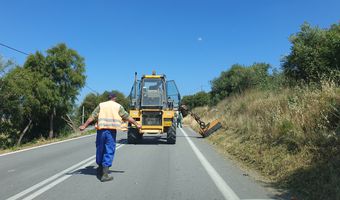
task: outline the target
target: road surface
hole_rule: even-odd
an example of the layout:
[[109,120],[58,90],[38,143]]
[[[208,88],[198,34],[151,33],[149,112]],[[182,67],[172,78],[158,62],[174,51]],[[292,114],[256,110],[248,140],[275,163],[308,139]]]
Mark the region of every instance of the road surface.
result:
[[193,200],[218,200],[222,199],[239,200],[262,200],[277,199],[271,190],[253,180],[229,161],[225,159],[220,155],[196,133],[189,128],[177,129],[177,142],[174,146],[166,144],[165,136],[155,135],[145,136],[142,144],[132,145],[126,143],[126,133],[118,133],[116,138],[119,142],[111,172],[114,177],[114,181],[102,183],[96,178],[95,149],[95,136],[93,135],[15,153],[0,155],[0,199],[68,199],[77,200],[90,199],[151,200],[170,200],[174,199]]

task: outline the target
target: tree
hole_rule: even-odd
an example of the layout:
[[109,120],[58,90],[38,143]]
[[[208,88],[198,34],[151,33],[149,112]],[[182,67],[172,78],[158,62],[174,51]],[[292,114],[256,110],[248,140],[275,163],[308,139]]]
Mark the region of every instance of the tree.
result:
[[184,96],[182,100],[182,104],[186,105],[187,106],[191,109],[195,108],[196,107],[205,106],[210,104],[210,94],[203,91],[202,91],[192,95]]
[[289,38],[292,45],[290,54],[283,59],[283,66],[284,74],[288,77],[295,80],[302,80],[308,83],[313,82],[319,83],[323,79],[334,79],[339,85],[340,81],[340,23],[332,25],[329,29],[321,29],[317,27],[311,27],[308,23],[304,23],[301,27],[300,31]]
[[46,56],[39,52],[29,56],[24,65],[24,67],[38,73],[42,74],[42,76],[48,78],[53,82],[53,86],[49,96],[49,115],[49,138],[54,137],[54,125],[55,121],[62,123],[63,122],[62,117],[72,110],[72,106],[74,105],[76,97],[78,94],[80,89],[84,86],[86,77],[85,74],[85,67],[84,58],[79,55],[75,50],[69,48],[64,44],[59,44],[47,50]]
[[211,92],[212,98],[212,102],[215,103],[234,93],[241,93],[248,89],[258,87],[269,83],[267,83],[269,77],[268,70],[270,67],[270,65],[265,63],[255,63],[250,66],[245,66],[237,64],[232,65],[231,70],[223,71],[220,76],[212,80],[211,83],[212,88]]
[[43,104],[47,102],[46,101],[45,97],[50,89],[48,87],[52,86],[52,82],[48,79],[42,76],[38,73],[35,73],[28,69],[24,69],[19,67],[17,67],[7,73],[3,80],[3,86],[0,91],[0,95],[3,97],[2,102],[0,108],[2,115],[2,120],[5,121],[5,125],[9,126],[13,131],[6,134],[12,134],[11,137],[15,139],[17,145],[20,145],[24,136],[29,130],[34,123],[38,123],[40,118],[43,113],[47,112],[47,107]]
[[11,68],[11,66],[12,68],[14,64],[13,61],[9,60],[7,60],[5,61],[3,57],[0,54],[0,79],[5,73],[6,75],[6,70]]
[[80,106],[79,109],[78,113],[82,113],[83,108],[84,106],[84,113],[85,121],[90,116],[92,112],[96,107],[99,103],[99,95],[97,94],[91,93],[87,95],[86,96]]
[[5,61],[1,55],[0,56],[0,89],[1,91],[2,84],[2,80],[4,75],[6,74],[7,70],[11,69],[12,66],[13,68],[14,63],[10,60]]
[[3,90],[3,79],[8,70],[13,66],[13,62],[10,60],[5,61],[5,59],[0,55],[0,148],[7,146],[8,142],[8,133],[11,132],[11,128],[6,125],[8,125],[5,120],[4,116],[4,112],[3,112],[5,100],[6,100],[4,95],[1,95],[1,93]]

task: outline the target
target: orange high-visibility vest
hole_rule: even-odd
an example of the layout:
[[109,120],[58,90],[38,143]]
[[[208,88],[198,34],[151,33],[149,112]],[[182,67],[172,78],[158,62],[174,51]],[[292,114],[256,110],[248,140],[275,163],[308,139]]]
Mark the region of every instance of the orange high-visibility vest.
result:
[[109,129],[113,130],[116,129],[120,130],[121,129],[122,119],[119,114],[119,112],[121,105],[111,100],[104,102],[99,104],[100,109],[98,119],[98,121],[96,125],[97,130],[105,129]]

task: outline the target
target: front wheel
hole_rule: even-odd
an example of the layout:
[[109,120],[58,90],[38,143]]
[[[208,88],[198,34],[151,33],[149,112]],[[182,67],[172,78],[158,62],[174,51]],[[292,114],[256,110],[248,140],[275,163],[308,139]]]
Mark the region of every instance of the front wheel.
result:
[[176,126],[172,126],[168,129],[167,134],[167,143],[170,144],[175,144],[176,142]]
[[129,128],[127,134],[127,138],[128,144],[137,144],[139,140],[143,139],[142,138],[142,136],[136,128]]

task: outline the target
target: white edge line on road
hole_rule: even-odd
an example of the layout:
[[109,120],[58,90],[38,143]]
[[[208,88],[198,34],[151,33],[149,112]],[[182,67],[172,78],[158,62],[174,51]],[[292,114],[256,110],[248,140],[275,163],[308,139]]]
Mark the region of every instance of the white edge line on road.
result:
[[48,146],[62,143],[71,141],[83,138],[89,137],[94,135],[96,134],[89,134],[91,135],[87,135],[79,137],[69,139],[61,141],[51,143],[38,146],[24,149],[12,152],[4,153],[5,154],[0,154],[0,157],[4,156],[18,153],[27,151],[40,148]]
[[[88,166],[95,162],[94,157],[95,159],[95,155],[92,156],[66,169],[54,175],[49,178],[42,181],[11,197],[6,200],[15,200],[41,187],[46,184],[48,184],[44,187],[33,193],[29,196],[24,199],[30,199],[29,197],[35,196],[32,199],[38,196],[44,192],[50,189],[56,185],[62,182],[73,175],[71,174],[78,170]],[[123,144],[120,145],[116,147],[116,150],[125,145]],[[49,184],[48,183],[51,182],[52,180],[53,182]]]
[[204,168],[224,197],[225,199],[230,200],[240,200],[240,199],[236,194],[228,185],[204,156],[192,141],[188,136],[185,131],[181,128],[178,129],[184,134],[184,135],[191,147],[194,152]]

